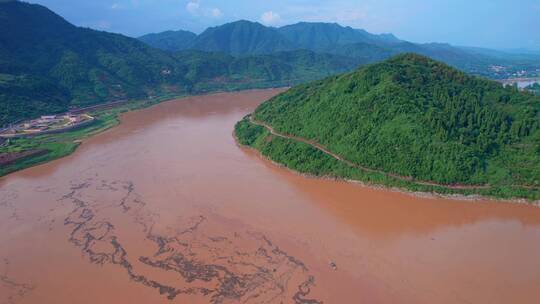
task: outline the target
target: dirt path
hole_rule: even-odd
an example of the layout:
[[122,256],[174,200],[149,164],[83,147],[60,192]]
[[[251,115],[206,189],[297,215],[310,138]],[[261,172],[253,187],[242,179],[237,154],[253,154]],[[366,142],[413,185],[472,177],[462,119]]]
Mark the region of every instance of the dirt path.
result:
[[290,135],[286,135],[278,132],[274,130],[271,126],[263,122],[257,121],[253,119],[253,116],[250,116],[250,122],[256,125],[262,126],[268,130],[272,135],[283,138],[295,140],[309,145],[318,150],[328,155],[337,160],[345,163],[350,166],[367,172],[383,174],[387,176],[402,180],[407,181],[413,182],[420,185],[442,187],[450,189],[488,189],[492,186],[486,185],[448,185],[425,181],[416,181],[411,177],[396,175],[398,174],[389,173],[379,170],[369,168],[356,164],[330,151],[318,143],[299,137]]

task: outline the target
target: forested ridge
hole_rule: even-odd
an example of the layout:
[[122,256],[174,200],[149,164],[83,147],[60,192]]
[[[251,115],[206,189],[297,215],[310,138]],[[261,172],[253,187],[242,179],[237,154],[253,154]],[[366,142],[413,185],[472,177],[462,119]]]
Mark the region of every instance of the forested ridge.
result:
[[526,70],[528,77],[537,77],[540,66],[540,56],[533,54],[517,54],[501,51],[469,47],[459,47],[444,43],[415,43],[398,39],[393,34],[373,34],[361,29],[355,29],[334,23],[312,22],[301,22],[281,27],[268,27],[256,22],[241,20],[209,28],[199,35],[183,31],[170,31],[142,36],[139,39],[155,47],[171,51],[191,49],[206,51],[221,52],[238,56],[269,54],[282,51],[302,50],[310,50],[315,52],[345,56],[363,63],[371,63],[380,61],[401,53],[418,53],[446,63],[468,73],[496,79],[510,78]]
[[[414,54],[399,55],[381,63],[365,66],[353,72],[298,86],[262,104],[253,114],[254,119],[269,124],[278,132],[304,138],[318,143],[346,159],[359,165],[402,176],[407,176],[414,180],[430,181],[448,185],[509,186],[540,187],[540,98],[511,87],[504,87],[499,83],[467,75],[442,63]],[[289,153],[285,150],[273,153]]]

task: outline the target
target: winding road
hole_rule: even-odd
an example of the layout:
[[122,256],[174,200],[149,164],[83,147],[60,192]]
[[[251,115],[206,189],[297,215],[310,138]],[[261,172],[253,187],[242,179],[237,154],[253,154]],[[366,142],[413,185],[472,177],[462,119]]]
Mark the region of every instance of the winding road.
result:
[[367,172],[378,173],[394,178],[405,181],[413,182],[419,185],[441,187],[449,189],[463,190],[466,189],[488,189],[492,187],[489,185],[453,185],[441,184],[433,182],[415,180],[411,177],[403,176],[374,169],[365,167],[354,163],[330,151],[318,143],[296,136],[283,134],[278,132],[271,126],[263,122],[255,120],[251,114],[249,117],[251,123],[266,128],[272,135],[286,139],[295,140],[307,144],[337,160],[342,162],[350,166]]

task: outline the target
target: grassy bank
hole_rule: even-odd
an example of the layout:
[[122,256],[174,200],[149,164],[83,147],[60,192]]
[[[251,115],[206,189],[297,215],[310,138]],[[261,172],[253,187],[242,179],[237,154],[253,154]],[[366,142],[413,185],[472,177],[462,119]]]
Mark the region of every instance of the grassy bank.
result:
[[151,100],[139,100],[126,103],[113,108],[99,110],[89,113],[96,118],[95,122],[89,125],[62,133],[43,135],[33,137],[10,139],[9,144],[5,146],[0,147],[0,154],[5,153],[16,153],[24,151],[33,150],[46,149],[47,153],[23,157],[9,164],[0,167],[0,176],[53,160],[66,156],[74,152],[80,143],[80,140],[101,132],[115,126],[119,123],[118,115],[125,112],[137,109],[145,108],[163,101],[175,98],[177,96],[165,94]]
[[301,173],[321,177],[339,178],[359,181],[371,185],[380,185],[402,189],[414,192],[425,192],[446,195],[478,195],[501,199],[509,199],[522,198],[533,201],[540,199],[540,189],[528,189],[514,186],[502,185],[494,185],[486,189],[453,189],[444,187],[420,185],[412,181],[401,180],[381,173],[364,171],[350,166],[330,156],[307,144],[297,141],[274,136],[264,127],[252,124],[247,117],[235,125],[235,133],[239,143],[257,149],[263,156],[288,168]]

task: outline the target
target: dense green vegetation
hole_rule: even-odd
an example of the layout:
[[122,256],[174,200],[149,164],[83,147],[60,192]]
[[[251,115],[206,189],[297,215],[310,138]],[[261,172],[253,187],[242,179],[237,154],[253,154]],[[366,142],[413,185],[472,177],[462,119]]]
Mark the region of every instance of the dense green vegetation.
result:
[[[263,104],[253,113],[255,120],[267,123],[280,133],[298,136],[319,143],[333,152],[358,165],[405,177],[410,177],[412,181],[399,180],[409,188],[413,181],[431,181],[444,185],[459,185],[489,186],[489,190],[476,189],[476,192],[497,195],[534,197],[540,187],[540,98],[497,83],[466,75],[446,65],[418,55],[406,54],[394,57],[382,63],[365,66],[354,72],[295,87]],[[271,158],[303,172],[351,177],[351,173],[345,174],[341,171],[330,171],[319,161],[321,152],[317,150],[309,152],[313,157],[302,154],[309,146],[289,140],[275,138],[269,141],[263,138],[259,128],[247,132],[249,121],[237,126],[237,134],[242,143],[254,146]],[[285,142],[278,146],[274,141]]]
[[28,75],[21,75],[17,76],[4,74],[0,74],[0,128],[4,122],[16,120],[25,117],[33,117],[41,115],[44,108],[49,112],[59,112],[68,108],[69,104],[69,93],[47,78]]
[[295,171],[320,177],[342,178],[359,181],[372,185],[381,185],[403,189],[416,192],[429,192],[450,195],[458,194],[465,195],[481,195],[485,196],[510,199],[517,198],[524,198],[532,200],[540,200],[540,189],[530,189],[517,186],[499,185],[487,188],[467,189],[455,189],[439,186],[432,186],[419,184],[412,181],[395,178],[389,175],[375,172],[369,172],[352,167],[325,154],[309,145],[296,141],[273,136],[264,128],[251,123],[246,117],[235,126],[235,133],[240,143],[256,149],[264,156]]
[[311,80],[319,79],[328,75],[348,70],[358,65],[360,61],[341,56],[314,53],[310,51],[298,50],[299,51],[279,52],[267,55],[256,55],[244,57],[235,57],[221,53],[206,53],[199,51],[185,51],[173,54],[175,58],[186,66],[188,71],[185,75],[185,81],[190,85],[190,93],[206,92],[219,89],[236,90],[240,89],[253,88],[288,86]]
[[174,94],[194,94],[211,90],[221,90],[288,85],[323,77],[329,74],[350,69],[358,62],[341,56],[316,54],[306,51],[301,51],[243,58],[234,58],[229,55],[190,51],[174,54],[153,48],[137,40],[125,36],[76,27],[43,6],[14,1],[0,2],[0,125],[41,114],[65,111],[70,107],[77,107],[115,100],[144,98],[168,91]]

